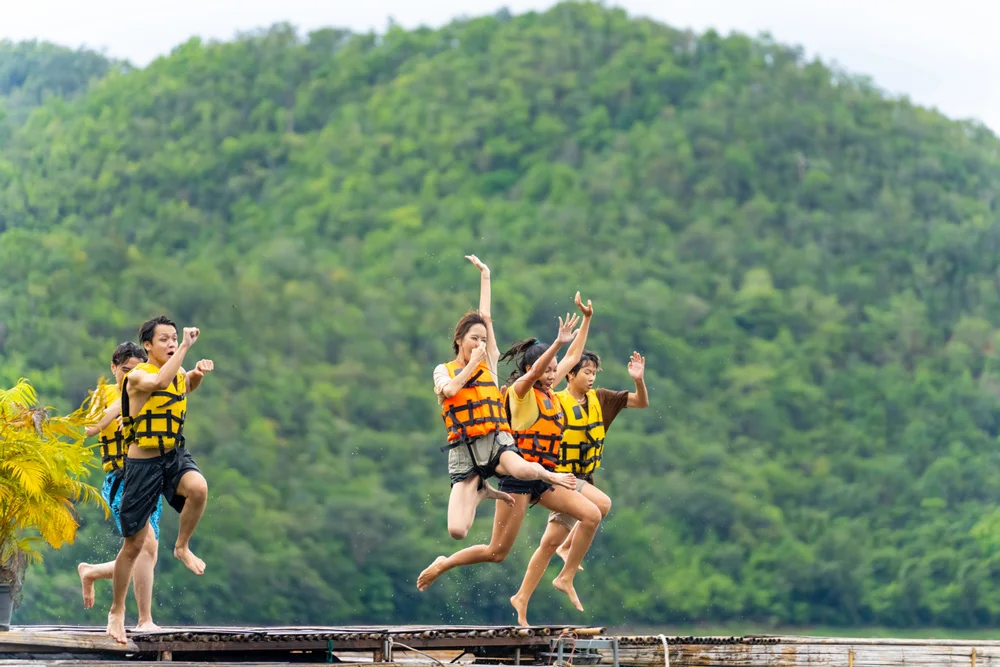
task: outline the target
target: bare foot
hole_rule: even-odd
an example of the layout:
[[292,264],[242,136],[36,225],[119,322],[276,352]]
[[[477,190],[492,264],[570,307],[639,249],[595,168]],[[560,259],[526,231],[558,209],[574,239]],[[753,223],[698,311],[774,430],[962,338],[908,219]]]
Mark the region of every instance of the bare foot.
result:
[[84,608],[89,609],[94,606],[95,591],[94,584],[95,579],[90,574],[93,567],[85,562],[78,565],[78,573],[81,579]]
[[155,632],[160,630],[161,628],[150,620],[148,621],[139,623],[134,630],[137,632]]
[[553,586],[558,590],[566,594],[569,598],[572,604],[580,611],[585,611],[577,595],[573,586],[572,581],[566,581],[557,576],[553,581]]
[[487,483],[485,483],[482,493],[484,499],[491,499],[503,502],[512,507],[514,506],[515,502],[512,496],[494,488]]
[[516,594],[510,598],[510,602],[517,612],[518,624],[523,627],[529,627],[526,614],[527,614],[528,599],[522,599]]
[[556,486],[560,486],[575,491],[577,482],[576,476],[571,473],[553,473],[549,472],[546,480],[545,481]]
[[184,564],[191,571],[198,575],[202,575],[206,568],[204,561],[194,555],[189,548],[174,547],[174,556]]
[[127,643],[126,633],[124,623],[125,613],[123,609],[119,614],[113,611],[109,612],[108,617],[107,634],[113,638],[117,642],[123,644]]
[[[556,549],[556,554],[565,562],[567,559],[569,551],[569,546],[565,543]],[[578,566],[578,571],[584,571],[582,564]]]
[[443,556],[439,556],[431,565],[424,569],[418,577],[417,584],[418,590],[423,591],[427,589],[440,575],[443,571],[442,567],[447,558]]

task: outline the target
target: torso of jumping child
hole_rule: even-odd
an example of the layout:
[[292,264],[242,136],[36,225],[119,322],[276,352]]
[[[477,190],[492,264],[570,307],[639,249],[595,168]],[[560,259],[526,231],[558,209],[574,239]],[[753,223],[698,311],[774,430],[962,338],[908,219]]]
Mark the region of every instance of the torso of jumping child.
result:
[[[154,414],[157,421],[161,421],[166,425],[166,419],[160,416],[161,412],[157,407],[148,405],[152,399],[160,399],[159,394],[165,394],[163,404],[172,403],[178,403],[177,410],[180,414],[180,419],[182,424],[186,403],[184,397],[186,393],[184,369],[180,369],[170,387],[165,391],[134,389],[127,380],[137,371],[147,374],[156,375],[160,369],[153,364],[146,362],[139,365],[123,379],[128,395],[129,416],[136,417],[145,412]],[[143,440],[151,440],[139,438],[129,443],[128,452],[128,457],[135,459],[147,459],[161,457],[161,449],[148,443],[143,447]],[[177,397],[165,396],[175,394],[181,398],[178,402]],[[166,451],[175,448],[172,442]],[[176,432],[176,426],[169,427]]]

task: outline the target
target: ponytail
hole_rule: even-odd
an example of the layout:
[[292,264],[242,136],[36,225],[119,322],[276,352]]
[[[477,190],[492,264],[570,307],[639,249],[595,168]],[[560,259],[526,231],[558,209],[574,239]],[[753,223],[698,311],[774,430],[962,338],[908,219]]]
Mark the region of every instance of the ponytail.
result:
[[513,360],[515,363],[515,367],[508,378],[506,383],[509,388],[515,381],[527,373],[527,369],[537,361],[547,349],[546,345],[535,338],[528,338],[516,343],[500,356],[499,361],[503,362]]

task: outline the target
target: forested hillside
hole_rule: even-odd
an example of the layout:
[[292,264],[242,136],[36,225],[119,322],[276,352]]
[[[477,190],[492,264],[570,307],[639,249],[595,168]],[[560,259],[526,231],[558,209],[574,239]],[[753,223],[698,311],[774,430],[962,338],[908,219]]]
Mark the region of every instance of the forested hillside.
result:
[[48,43],[30,42],[13,43],[7,40],[0,40],[0,147],[10,135],[12,130],[28,116],[31,110],[51,98],[72,99],[85,91],[90,81],[102,77],[112,69],[123,71],[128,67],[124,64],[111,61],[98,53],[83,49],[73,50]]
[[[161,550],[154,611],[160,623],[514,622],[508,603],[541,532],[544,513],[536,508],[508,562],[453,571],[421,595],[414,580],[426,563],[458,546],[445,531],[448,488],[441,421],[431,388],[431,369],[448,356],[456,318],[477,302],[478,274],[462,257],[473,251],[491,266],[500,347],[531,334],[550,341],[577,288],[596,308],[590,347],[605,358],[604,387],[629,387],[626,358],[635,349],[646,355],[651,407],[616,419],[599,482],[616,502],[575,585],[588,611],[581,615],[544,586],[532,601],[531,620],[606,624],[736,620],[761,623],[995,626],[1000,620],[999,424],[1000,144],[990,131],[884,96],[868,82],[804,60],[799,50],[761,39],[689,34],[594,4],[569,3],[542,14],[489,16],[431,29],[362,36],[332,29],[301,36],[282,26],[226,44],[187,43],[141,71],[113,71],[74,101],[49,100],[27,117],[0,152],[0,383],[26,376],[56,406],[77,405],[107,366],[112,347],[160,312],[203,331],[191,355],[215,360],[216,370],[189,402],[188,444],[209,480],[211,501],[192,548],[209,564],[199,580]],[[113,557],[118,542],[92,507],[78,541],[31,569],[15,622],[103,622],[111,592],[99,585],[96,609],[82,610],[75,563]],[[489,536],[492,512],[484,506],[469,542]],[[176,515],[165,510],[163,535],[168,547],[176,533]]]

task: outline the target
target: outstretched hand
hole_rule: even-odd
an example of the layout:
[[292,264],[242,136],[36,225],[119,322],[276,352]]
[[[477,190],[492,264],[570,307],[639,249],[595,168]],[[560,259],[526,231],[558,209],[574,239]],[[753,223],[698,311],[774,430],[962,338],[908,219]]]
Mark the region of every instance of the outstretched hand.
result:
[[644,373],[645,359],[638,352],[634,352],[628,364],[628,374],[635,380],[642,380]]
[[583,305],[581,297],[579,290],[575,296],[574,301],[578,308],[585,317],[592,317],[593,313],[592,301],[588,299],[586,306]]
[[475,255],[468,255],[464,257],[478,268],[484,277],[490,277],[490,269]]
[[580,321],[580,315],[567,313],[565,319],[559,317],[559,331],[557,339],[560,344],[565,344],[574,340],[580,330],[576,328]]

